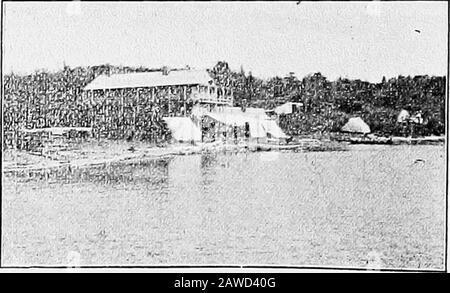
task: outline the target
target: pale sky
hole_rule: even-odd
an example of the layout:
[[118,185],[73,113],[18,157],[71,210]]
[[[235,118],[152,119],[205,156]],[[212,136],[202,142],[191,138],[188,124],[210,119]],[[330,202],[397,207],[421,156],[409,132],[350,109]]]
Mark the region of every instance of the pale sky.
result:
[[447,65],[448,2],[381,2],[377,1],[359,2],[303,2],[299,5],[294,2],[209,2],[203,3],[115,2],[84,2],[74,1],[60,3],[40,2],[3,3],[3,72],[29,73],[42,68],[51,70],[62,69],[64,62],[71,66],[105,64],[154,67],[165,65],[176,67],[188,65],[197,68],[211,68],[220,60],[227,61],[232,69],[239,70],[241,65],[256,76],[264,78],[277,75],[284,76],[292,71],[300,78],[310,73],[320,72],[332,81],[340,76],[378,82],[384,76],[427,74],[432,75],[446,75]]

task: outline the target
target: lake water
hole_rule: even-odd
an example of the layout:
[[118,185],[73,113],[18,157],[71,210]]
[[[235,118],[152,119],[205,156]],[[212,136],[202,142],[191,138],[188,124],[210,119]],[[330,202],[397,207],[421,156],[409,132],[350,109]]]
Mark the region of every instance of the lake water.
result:
[[266,265],[332,266],[365,267],[374,263],[384,268],[404,268],[443,269],[445,244],[445,146],[352,146],[348,152],[271,152],[181,156],[133,165],[112,165],[83,172],[75,170],[69,174],[52,174],[49,179],[4,177],[2,201],[2,265],[64,265],[76,263],[83,265],[116,265],[221,264]]

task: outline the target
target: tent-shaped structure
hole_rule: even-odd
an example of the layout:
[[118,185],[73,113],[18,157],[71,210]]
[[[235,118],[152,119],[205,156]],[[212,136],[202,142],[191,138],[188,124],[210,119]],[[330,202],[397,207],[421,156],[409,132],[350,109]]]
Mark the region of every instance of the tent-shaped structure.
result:
[[360,133],[366,134],[371,132],[370,127],[359,117],[352,117],[354,118],[350,118],[348,121],[341,129],[343,132]]
[[410,119],[410,115],[408,111],[404,109],[402,109],[399,114],[397,118],[397,122],[402,123],[402,122],[406,122]]

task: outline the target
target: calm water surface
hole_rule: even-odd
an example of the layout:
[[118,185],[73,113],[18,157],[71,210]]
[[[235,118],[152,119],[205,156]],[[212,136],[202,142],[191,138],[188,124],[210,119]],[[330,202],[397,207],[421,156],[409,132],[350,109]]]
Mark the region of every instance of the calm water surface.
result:
[[132,165],[116,165],[93,169],[83,172],[75,170],[70,173],[52,174],[49,179],[8,177],[4,179],[2,203],[2,265],[65,265],[73,262],[72,257],[82,265],[145,264],[254,264],[365,267],[375,259],[384,268],[420,268],[443,269],[445,241],[445,146],[354,146],[348,152],[264,153],[200,155],[184,156]]

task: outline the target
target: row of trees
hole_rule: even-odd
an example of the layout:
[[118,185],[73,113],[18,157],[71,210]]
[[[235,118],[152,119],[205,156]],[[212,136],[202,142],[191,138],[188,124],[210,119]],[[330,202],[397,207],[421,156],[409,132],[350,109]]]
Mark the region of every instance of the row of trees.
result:
[[[396,121],[397,116],[401,109],[412,111],[423,111],[424,124],[419,128],[422,135],[442,135],[445,130],[445,94],[446,78],[441,76],[400,76],[389,79],[384,78],[380,83],[371,83],[359,80],[339,79],[330,81],[320,73],[311,74],[300,79],[291,73],[284,77],[275,77],[264,80],[253,76],[251,72],[245,72],[242,67],[239,71],[232,71],[227,62],[218,62],[209,72],[218,84],[233,89],[235,106],[261,107],[269,110],[280,104],[290,101],[303,103],[303,110],[299,113],[280,118],[280,123],[286,132],[293,135],[316,133],[337,132],[350,116],[361,116],[373,131],[387,135],[395,135],[401,133],[401,128]],[[3,106],[3,126],[5,133],[16,131],[22,127],[31,128],[53,126],[89,126],[86,116],[86,106],[81,99],[82,88],[99,75],[105,74],[160,71],[161,68],[130,67],[102,65],[98,66],[72,68],[65,66],[62,70],[55,72],[38,71],[28,75],[7,74],[3,76],[4,85]]]
[[[82,99],[82,89],[99,75],[108,74],[142,72],[160,71],[159,67],[155,69],[140,67],[129,67],[105,65],[71,68],[67,66],[56,72],[50,72],[41,70],[28,75],[19,75],[13,73],[3,76],[3,128],[4,132],[3,147],[14,146],[19,129],[26,128],[30,129],[48,127],[90,127],[92,119],[89,107]],[[150,135],[150,137],[158,136],[162,138],[167,131],[164,124],[152,125],[151,129],[155,135]],[[104,129],[100,127],[99,131],[106,134],[102,136],[108,137],[114,134],[114,129]],[[160,117],[149,117],[148,121],[156,120],[161,121]],[[116,118],[115,122],[119,122]]]
[[442,76],[400,76],[388,79],[384,77],[380,83],[372,83],[360,80],[353,80],[341,78],[334,81],[330,81],[320,73],[311,74],[299,79],[292,72],[284,77],[274,77],[267,80],[263,80],[253,76],[251,72],[247,73],[242,69],[238,72],[231,70],[226,62],[218,62],[210,72],[218,83],[232,87],[236,105],[240,106],[244,103],[250,106],[261,107],[269,109],[288,101],[303,103],[303,112],[283,118],[286,131],[292,134],[338,131],[350,116],[361,116],[369,125],[373,131],[385,135],[398,135],[401,131],[401,126],[397,122],[397,116],[403,108],[411,112],[421,111],[424,119],[424,124],[417,128],[421,135],[442,135],[445,131],[445,94],[446,78]]

